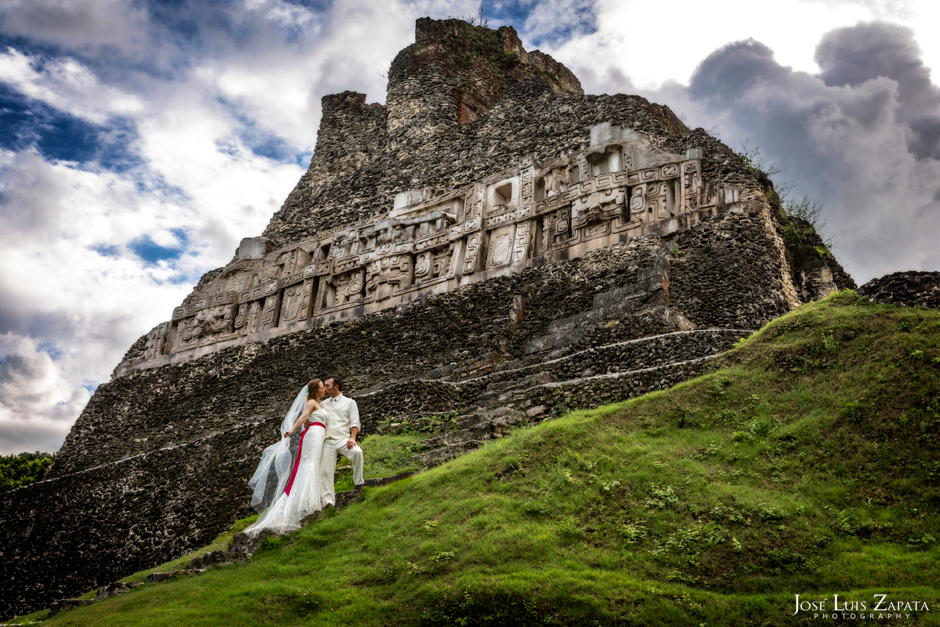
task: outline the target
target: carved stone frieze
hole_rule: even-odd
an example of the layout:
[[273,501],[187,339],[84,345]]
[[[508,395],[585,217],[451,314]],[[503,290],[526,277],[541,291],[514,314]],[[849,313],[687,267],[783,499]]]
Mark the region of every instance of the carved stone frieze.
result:
[[511,169],[495,173],[466,187],[442,192],[430,188],[400,193],[386,215],[313,235],[289,247],[271,251],[266,240],[244,239],[245,255],[240,252],[224,270],[215,294],[198,295],[174,310],[171,320],[149,333],[143,361],[154,361],[232,341],[243,342],[295,329],[298,324],[315,325],[375,311],[492,276],[492,272],[518,272],[537,257],[549,259],[578,257],[593,249],[652,232],[667,232],[678,217],[698,211],[711,211],[723,202],[738,202],[736,190],[716,189],[710,198],[703,198],[701,151],[694,150],[682,155],[665,154],[637,132],[602,124],[591,131],[591,147],[540,161],[529,155]]
[[151,359],[163,354],[171,324],[170,322],[165,322],[158,325],[148,333],[143,358],[146,359]]

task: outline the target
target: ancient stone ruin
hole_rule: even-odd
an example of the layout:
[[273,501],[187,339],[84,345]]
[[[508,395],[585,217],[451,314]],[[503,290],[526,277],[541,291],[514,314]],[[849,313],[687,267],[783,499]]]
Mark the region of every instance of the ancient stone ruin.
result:
[[702,129],[690,130],[668,109],[631,95],[584,95],[576,76],[544,53],[525,51],[512,28],[492,30],[453,20],[416,22],[416,40],[391,63],[386,104],[366,104],[366,96],[350,92],[324,97],[321,125],[311,165],[262,235],[243,240],[229,265],[206,274],[185,301],[131,347],[109,382],[100,386],[77,422],[45,480],[1,496],[2,617],[36,609],[203,546],[234,521],[250,513],[247,483],[263,447],[275,440],[281,416],[300,387],[313,376],[343,374],[363,413],[363,436],[412,428],[429,432],[420,460],[432,466],[508,432],[513,426],[667,387],[707,371],[715,354],[798,304],[855,284],[835,261],[804,242],[787,242],[780,205],[770,181]]
[[588,148],[539,161],[529,154],[515,166],[451,191],[435,194],[432,187],[401,192],[385,213],[274,248],[271,240],[263,237],[244,239],[231,262],[173,312],[172,320],[158,325],[148,335],[142,353],[125,360],[117,369],[118,377],[140,368],[153,368],[236,346],[397,306],[477,282],[557,261],[582,257],[589,252],[650,234],[663,235],[686,229],[719,211],[747,211],[747,205],[737,203],[741,190],[716,188],[703,198],[701,148],[672,155],[653,146],[648,138],[635,131],[604,123],[591,127]]

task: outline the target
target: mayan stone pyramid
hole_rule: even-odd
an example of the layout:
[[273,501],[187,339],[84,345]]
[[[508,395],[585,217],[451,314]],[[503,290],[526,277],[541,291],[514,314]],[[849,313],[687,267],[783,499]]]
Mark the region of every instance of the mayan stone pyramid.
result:
[[585,95],[576,76],[545,53],[524,50],[512,27],[493,30],[459,21],[423,19],[416,23],[415,43],[398,53],[389,71],[386,104],[367,104],[365,95],[349,91],[324,97],[318,140],[310,166],[262,234],[244,238],[228,265],[207,273],[184,301],[130,348],[109,382],[100,386],[70,433],[46,480],[0,497],[3,529],[0,617],[14,615],[112,581],[204,545],[235,520],[250,513],[247,480],[295,393],[310,377],[340,374],[363,412],[363,437],[412,427],[429,431],[419,460],[434,465],[503,435],[514,425],[544,420],[572,408],[598,405],[660,389],[705,372],[716,354],[790,308],[855,284],[833,258],[817,254],[811,237],[791,246],[784,238],[780,205],[770,181],[703,129],[690,130],[667,108],[630,95]]

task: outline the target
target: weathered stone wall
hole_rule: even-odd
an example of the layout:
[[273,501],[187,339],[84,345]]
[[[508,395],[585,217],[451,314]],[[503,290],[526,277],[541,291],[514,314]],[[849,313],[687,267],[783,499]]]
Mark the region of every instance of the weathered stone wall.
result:
[[766,254],[773,247],[763,216],[748,216],[734,219],[714,220],[703,223],[701,227],[678,234],[672,241],[674,254],[677,258],[672,265],[670,289],[673,302],[695,325],[740,328],[757,328],[789,310],[782,279],[786,271],[782,257]]
[[[50,606],[53,601],[78,594],[171,559],[206,544],[235,520],[250,514],[250,492],[246,484],[257,463],[259,451],[276,435],[281,419],[277,417],[253,422],[230,422],[225,429],[188,442],[40,482],[0,495],[0,516],[3,533],[0,543],[0,587],[3,591],[0,615],[5,618]],[[143,436],[149,430],[126,423],[114,424],[127,435]]]
[[[668,109],[631,96],[584,96],[572,73],[546,55],[526,52],[510,27],[494,31],[455,20],[417,22],[416,43],[401,52],[392,65],[387,106],[365,104],[365,95],[349,92],[325,97],[317,149],[309,169],[261,238],[245,240],[230,265],[207,275],[167,322],[153,329],[116,369],[115,376],[196,357],[205,353],[363,314],[555,259],[581,256],[590,250],[647,234],[687,229],[701,218],[724,210],[763,211],[766,231],[775,231],[764,182],[732,151],[702,131],[689,132]],[[785,246],[779,236],[766,243],[781,275],[775,279],[791,307],[800,301],[787,266]],[[471,100],[476,114],[463,111]]]
[[889,274],[870,281],[858,289],[858,293],[868,297],[875,302],[885,304],[893,304],[903,306],[917,306],[933,308],[940,308],[940,272],[907,271]]

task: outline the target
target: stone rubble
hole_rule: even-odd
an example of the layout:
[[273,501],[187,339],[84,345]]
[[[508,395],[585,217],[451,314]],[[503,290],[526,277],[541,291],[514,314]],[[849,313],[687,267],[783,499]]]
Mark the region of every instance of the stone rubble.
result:
[[940,272],[909,271],[892,273],[870,281],[858,289],[858,293],[877,303],[905,306],[918,306],[932,308],[940,308]]

